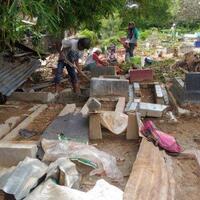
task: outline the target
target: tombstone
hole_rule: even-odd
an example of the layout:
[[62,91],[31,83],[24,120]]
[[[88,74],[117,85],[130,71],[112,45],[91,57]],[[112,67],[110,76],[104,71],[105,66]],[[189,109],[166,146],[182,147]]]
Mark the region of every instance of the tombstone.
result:
[[200,103],[200,73],[198,72],[192,72],[187,74],[186,73],[185,84],[185,100],[188,102],[196,103]]
[[186,73],[185,82],[181,81],[183,80],[179,78],[174,78],[173,80],[173,84],[170,90],[172,90],[171,91],[179,104],[190,103],[200,103],[200,73],[198,72],[191,72],[187,74]]
[[100,78],[93,78],[91,79],[90,88],[90,96],[93,97],[125,97],[127,101],[128,98],[129,84],[128,80],[122,79],[118,79]]
[[98,77],[104,75],[111,75],[115,76],[116,74],[116,70],[114,66],[104,66],[100,67],[95,67],[91,69],[91,76],[94,77]]

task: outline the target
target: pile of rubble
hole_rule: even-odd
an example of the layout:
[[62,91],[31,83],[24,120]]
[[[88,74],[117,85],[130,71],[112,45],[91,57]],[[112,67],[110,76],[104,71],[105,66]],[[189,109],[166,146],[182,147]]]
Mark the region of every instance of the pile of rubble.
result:
[[186,53],[183,60],[177,62],[174,66],[177,70],[177,68],[181,68],[190,72],[200,72],[200,55],[198,53],[192,52],[188,52],[190,53]]

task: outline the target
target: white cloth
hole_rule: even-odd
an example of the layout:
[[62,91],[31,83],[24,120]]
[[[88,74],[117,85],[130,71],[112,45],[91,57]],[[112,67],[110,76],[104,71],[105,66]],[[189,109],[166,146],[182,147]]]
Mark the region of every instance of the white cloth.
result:
[[62,45],[61,50],[65,48],[70,48],[70,49],[75,51],[79,51],[78,48],[78,39],[66,39],[66,38],[62,40]]

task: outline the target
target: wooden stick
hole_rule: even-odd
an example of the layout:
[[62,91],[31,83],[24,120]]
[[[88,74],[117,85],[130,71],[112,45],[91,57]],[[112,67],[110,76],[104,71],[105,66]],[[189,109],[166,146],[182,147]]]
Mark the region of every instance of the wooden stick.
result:
[[65,61],[68,65],[71,65],[69,66],[75,68],[78,72],[79,73],[88,81],[90,81],[90,79],[77,67],[69,61],[67,59],[65,55],[63,53]]

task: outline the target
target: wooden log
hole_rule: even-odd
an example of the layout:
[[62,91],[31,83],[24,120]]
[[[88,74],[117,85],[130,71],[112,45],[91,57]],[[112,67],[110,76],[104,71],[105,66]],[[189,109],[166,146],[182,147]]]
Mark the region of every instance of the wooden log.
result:
[[143,138],[140,147],[136,160],[133,166],[131,174],[125,189],[123,200],[160,200],[164,200],[173,199],[171,191],[169,193],[170,187],[170,177],[168,176],[168,172],[165,161],[163,151],[159,151],[158,147],[154,146],[152,143],[147,141],[146,138]]
[[40,107],[30,115],[23,121],[14,129],[3,138],[1,139],[2,143],[4,141],[10,141],[14,139],[18,136],[19,130],[26,128],[26,127],[34,121],[34,119],[38,117],[48,106],[45,103],[44,105],[40,105]]

